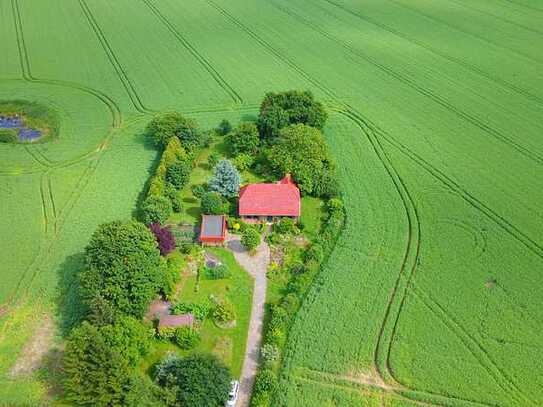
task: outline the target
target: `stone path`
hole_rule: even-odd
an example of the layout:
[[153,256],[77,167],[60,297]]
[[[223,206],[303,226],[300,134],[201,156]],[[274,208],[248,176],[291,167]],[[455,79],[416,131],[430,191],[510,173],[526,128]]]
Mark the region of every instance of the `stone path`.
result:
[[270,248],[264,240],[258,248],[257,247],[255,256],[250,256],[240,242],[240,236],[233,235],[228,238],[227,244],[228,248],[232,251],[238,263],[252,275],[255,281],[254,286],[251,316],[248,333],[248,337],[242,371],[240,379],[240,388],[236,407],[248,407],[252,389],[257,371],[261,344],[264,313],[264,307],[266,296],[267,281],[266,274],[270,259]]

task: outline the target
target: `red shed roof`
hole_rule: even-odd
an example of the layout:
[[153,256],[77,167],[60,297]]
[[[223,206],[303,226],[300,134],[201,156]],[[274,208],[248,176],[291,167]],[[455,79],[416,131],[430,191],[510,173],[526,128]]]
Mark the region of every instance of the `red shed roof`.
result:
[[239,207],[239,214],[242,216],[291,216],[296,217],[300,216],[301,209],[300,198],[300,192],[298,188],[292,181],[289,174],[280,181],[274,184],[258,183],[260,184],[250,184],[241,188],[240,192]]
[[202,215],[202,221],[200,235],[200,239],[201,241],[217,239],[221,240],[225,239],[227,227],[226,226],[226,219],[224,215]]

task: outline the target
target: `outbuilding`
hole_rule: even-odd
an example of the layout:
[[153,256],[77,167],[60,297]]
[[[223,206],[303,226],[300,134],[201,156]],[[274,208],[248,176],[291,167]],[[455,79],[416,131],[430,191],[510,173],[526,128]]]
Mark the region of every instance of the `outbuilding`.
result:
[[227,230],[226,217],[223,215],[203,215],[202,220],[199,240],[202,244],[213,245],[222,245],[226,238]]

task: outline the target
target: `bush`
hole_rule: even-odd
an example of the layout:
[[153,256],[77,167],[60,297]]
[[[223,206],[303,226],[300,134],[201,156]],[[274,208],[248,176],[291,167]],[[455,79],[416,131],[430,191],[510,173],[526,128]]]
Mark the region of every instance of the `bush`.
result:
[[198,131],[197,124],[194,120],[186,118],[179,113],[166,113],[152,119],[148,125],[145,132],[146,136],[152,140],[156,146],[162,148],[166,147],[171,138],[176,137],[186,146],[190,148],[194,147],[198,145],[200,136]]
[[251,251],[257,248],[261,241],[261,236],[259,232],[255,228],[251,227],[247,227],[243,232],[241,240],[241,244],[248,250]]
[[237,156],[240,154],[247,154],[253,156],[257,153],[260,143],[259,133],[257,127],[254,123],[246,122],[241,122],[235,130],[230,132],[226,138],[226,141],[230,152],[233,156]]
[[185,358],[179,358],[175,356],[169,355],[157,366],[156,373],[156,381],[163,387],[170,390],[175,396],[175,405],[187,407],[215,407],[223,405],[228,396],[231,387],[230,383],[232,379],[228,368],[214,356],[210,355],[191,355]]
[[324,128],[327,118],[327,114],[323,106],[320,102],[316,102],[311,92],[307,91],[295,91],[293,90],[280,93],[267,93],[261,105],[258,121],[258,127],[260,132],[260,136],[264,139],[270,139],[278,136],[280,130],[290,124],[303,124],[320,129]]
[[178,161],[168,167],[166,172],[166,176],[165,178],[168,183],[172,185],[178,190],[182,189],[188,181],[192,170],[192,166],[189,162],[183,161]]
[[253,391],[257,394],[262,393],[273,393],[277,387],[277,377],[271,369],[262,369],[258,374],[255,379]]
[[207,187],[201,184],[195,184],[197,185],[192,185],[191,190],[192,194],[198,199],[201,199],[203,196],[207,191]]
[[175,249],[176,245],[174,235],[168,227],[161,227],[160,224],[154,223],[150,225],[149,224],[149,228],[154,235],[157,241],[160,252],[162,256],[166,256]]
[[184,258],[179,252],[175,251],[167,256],[166,260],[166,264],[163,281],[161,285],[161,289],[166,298],[169,298],[175,293],[176,285],[180,278],[181,274],[181,269],[185,263]]
[[231,124],[228,120],[224,119],[219,123],[219,124],[216,130],[216,131],[219,135],[224,136],[228,134],[232,129],[232,125]]
[[13,129],[0,129],[0,143],[17,143],[18,141],[18,134],[17,130]]
[[299,228],[296,226],[296,222],[292,219],[287,217],[282,217],[280,221],[273,225],[273,231],[277,233],[284,234],[296,235],[300,232]]
[[321,245],[319,244],[312,244],[306,251],[304,255],[304,259],[306,263],[313,261],[317,263],[323,262],[322,261],[324,257],[324,251]]
[[222,323],[222,324],[230,322],[236,320],[236,314],[233,306],[231,302],[227,299],[223,299],[218,301],[217,302],[213,313],[213,317],[217,323]]
[[167,169],[176,163],[181,162],[191,163],[191,158],[181,144],[180,140],[176,137],[172,137],[169,141],[165,149],[162,154],[159,164],[151,180],[149,188],[148,196],[159,196],[165,194],[166,178]]
[[172,207],[173,212],[178,213],[182,212],[182,201],[180,197],[179,192],[174,186],[168,183],[165,188],[165,196],[170,200]]
[[209,314],[212,308],[211,302],[207,301],[202,303],[179,303],[174,305],[171,310],[172,314],[176,314],[177,315],[190,313],[199,321],[204,321]]
[[132,315],[139,318],[143,317],[152,299],[156,294],[164,278],[164,264],[159,251],[155,237],[145,225],[135,221],[131,221],[126,223],[114,222],[103,224],[95,231],[85,251],[86,267],[81,273],[80,278],[82,295],[85,301],[89,306],[96,303],[97,299],[109,305],[111,309],[119,313]]
[[188,350],[192,349],[197,346],[201,339],[200,335],[198,331],[190,327],[178,327],[175,331],[173,338],[174,342],[183,350]]
[[326,205],[327,210],[330,214],[333,213],[339,212],[343,210],[343,202],[338,198],[333,198],[328,201]]
[[260,353],[261,353],[261,358],[264,364],[271,364],[279,359],[280,355],[280,352],[277,346],[273,344],[272,344],[267,343],[262,346]]
[[239,154],[233,161],[234,166],[239,170],[237,171],[245,171],[251,167],[255,161],[255,157],[247,154]]
[[208,158],[208,164],[211,169],[214,169],[217,164],[220,160],[220,156],[221,157],[218,153],[214,152],[210,154]]
[[225,264],[222,264],[215,267],[204,267],[203,271],[203,275],[204,275],[206,279],[213,280],[225,279],[230,277],[230,272],[228,268]]
[[209,183],[209,190],[212,191],[217,192],[225,198],[231,198],[236,196],[239,192],[241,181],[241,177],[238,171],[229,160],[222,160],[214,167],[214,174]]
[[215,192],[206,192],[201,199],[201,210],[203,214],[215,215],[219,215],[228,213],[229,209],[229,204],[219,193]]
[[173,214],[173,209],[171,201],[167,198],[163,196],[149,196],[144,202],[142,206],[142,221],[146,224],[150,224],[155,223],[164,224],[169,218]]

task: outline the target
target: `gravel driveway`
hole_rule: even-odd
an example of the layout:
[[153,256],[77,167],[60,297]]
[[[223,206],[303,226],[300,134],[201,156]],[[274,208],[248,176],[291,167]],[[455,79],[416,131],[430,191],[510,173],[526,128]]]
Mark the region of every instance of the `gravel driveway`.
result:
[[240,388],[236,407],[245,407],[249,405],[250,397],[257,370],[261,344],[264,313],[264,305],[266,297],[267,280],[266,275],[267,269],[270,262],[270,252],[269,247],[264,240],[257,249],[255,256],[250,256],[243,246],[241,245],[239,236],[233,235],[228,238],[227,244],[228,248],[232,251],[238,263],[253,277],[255,282],[250,323],[249,324],[248,337],[242,371],[240,379]]

